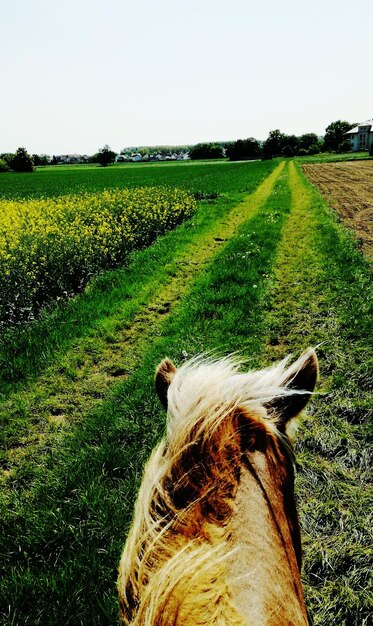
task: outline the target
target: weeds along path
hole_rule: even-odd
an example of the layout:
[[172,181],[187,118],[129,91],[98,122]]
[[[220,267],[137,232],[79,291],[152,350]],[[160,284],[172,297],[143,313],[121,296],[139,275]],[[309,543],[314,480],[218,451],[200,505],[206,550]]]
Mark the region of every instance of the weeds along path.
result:
[[297,448],[298,477],[297,482],[305,556],[304,567],[306,597],[315,625],[330,626],[336,623],[357,626],[368,624],[372,599],[372,590],[368,583],[370,565],[371,547],[371,461],[369,439],[369,410],[372,406],[370,355],[372,292],[371,272],[367,262],[355,248],[351,236],[327,207],[319,194],[300,173],[292,162],[289,166],[289,181],[292,197],[291,213],[284,227],[275,266],[268,313],[268,339],[264,357],[269,362],[318,343],[321,395],[316,397],[307,416],[302,422]]
[[57,368],[52,367],[27,388],[12,394],[2,407],[0,414],[4,424],[8,425],[9,436],[2,454],[2,480],[11,483],[20,464],[35,461],[39,454],[48,451],[52,439],[58,439],[106,397],[113,386],[132,372],[142,354],[143,348],[159,334],[158,327],[173,310],[175,306],[188,291],[193,280],[212,260],[220,249],[233,237],[239,226],[254,216],[270,195],[284,167],[282,162],[252,194],[248,195],[219,221],[213,223],[210,229],[199,237],[195,237],[178,258],[173,259],[170,272],[165,281],[157,290],[145,289],[139,311],[122,325],[115,320],[110,329],[110,316],[106,321],[106,327],[109,331],[104,339],[93,336],[67,352]]

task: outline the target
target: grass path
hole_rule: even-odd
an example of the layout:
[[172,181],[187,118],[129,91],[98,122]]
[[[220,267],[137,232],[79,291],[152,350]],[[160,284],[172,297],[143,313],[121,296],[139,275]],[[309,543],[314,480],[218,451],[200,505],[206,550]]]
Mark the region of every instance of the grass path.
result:
[[235,233],[240,225],[253,217],[269,196],[284,167],[282,162],[254,192],[246,197],[220,220],[215,221],[208,230],[192,240],[172,262],[168,268],[162,268],[164,274],[157,285],[152,278],[151,284],[146,284],[141,296],[137,301],[138,310],[133,308],[132,314],[119,323],[117,315],[107,316],[105,320],[105,330],[95,334],[66,352],[57,367],[52,367],[23,391],[12,394],[2,406],[3,420],[11,424],[11,435],[6,444],[2,460],[2,479],[12,482],[20,464],[34,459],[45,451],[49,453],[50,440],[56,437],[60,439],[64,431],[83,419],[108,394],[111,387],[132,373],[137,364],[145,346],[157,336],[159,324],[164,321],[188,290],[195,276],[212,261],[217,252]]
[[371,335],[372,291],[371,274],[367,262],[355,249],[350,235],[327,208],[319,195],[291,163],[289,167],[289,182],[292,195],[292,210],[285,225],[274,271],[268,316],[268,337],[264,360],[277,359],[308,345],[319,345],[318,354],[321,366],[319,396],[312,403],[307,419],[303,420],[297,451],[298,472],[297,483],[305,557],[304,567],[306,600],[311,608],[315,624],[368,625],[373,599],[372,588],[368,581],[373,554],[371,508],[372,504],[370,430],[368,416],[372,406],[370,341]]
[[315,247],[314,236],[318,226],[319,216],[314,207],[314,200],[307,185],[296,169],[292,161],[289,166],[289,183],[291,191],[291,214],[284,227],[273,275],[273,284],[270,296],[270,308],[268,322],[269,333],[267,353],[273,358],[281,358],[302,343],[301,339],[302,335],[309,344],[316,345],[323,341],[335,330],[336,318],[329,313],[330,305],[322,288],[325,271],[325,263],[320,257],[319,247]]

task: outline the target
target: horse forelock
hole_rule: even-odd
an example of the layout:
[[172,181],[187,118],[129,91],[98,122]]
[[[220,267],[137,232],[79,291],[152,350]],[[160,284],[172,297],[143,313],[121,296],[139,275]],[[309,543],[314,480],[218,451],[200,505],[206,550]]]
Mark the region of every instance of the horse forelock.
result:
[[188,432],[198,426],[199,432],[204,430],[207,437],[217,428],[226,415],[237,409],[244,410],[253,421],[262,420],[269,433],[277,434],[277,424],[279,416],[269,408],[272,400],[300,393],[284,384],[284,375],[288,358],[273,366],[258,371],[240,372],[242,361],[233,357],[217,360],[204,357],[197,357],[182,366],[178,369],[170,386],[168,392],[167,440],[170,445],[183,440]]

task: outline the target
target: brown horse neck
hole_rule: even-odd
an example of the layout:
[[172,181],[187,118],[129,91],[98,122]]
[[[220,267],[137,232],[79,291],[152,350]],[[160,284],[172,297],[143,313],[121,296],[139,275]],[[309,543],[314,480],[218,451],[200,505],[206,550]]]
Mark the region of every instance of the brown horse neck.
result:
[[[271,462],[271,458],[263,452],[256,451],[248,454],[241,468],[241,474],[231,526],[231,540],[233,549],[228,568],[229,585],[233,603],[248,625],[273,626],[306,626],[308,623],[300,576],[300,557],[296,555],[300,550],[298,522],[294,504],[285,502],[289,494],[284,494],[280,487],[281,480],[276,475],[275,468],[277,464]],[[293,500],[292,489],[288,497]],[[289,515],[296,517],[289,520]]]

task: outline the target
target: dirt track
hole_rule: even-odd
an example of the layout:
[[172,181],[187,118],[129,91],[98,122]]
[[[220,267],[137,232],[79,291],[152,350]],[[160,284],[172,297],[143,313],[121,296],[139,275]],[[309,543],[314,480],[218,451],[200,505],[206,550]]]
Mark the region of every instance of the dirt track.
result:
[[329,204],[355,233],[357,237],[361,242],[362,249],[368,258],[373,262],[373,160],[354,162],[307,164],[303,166],[303,171],[312,183],[317,186]]

